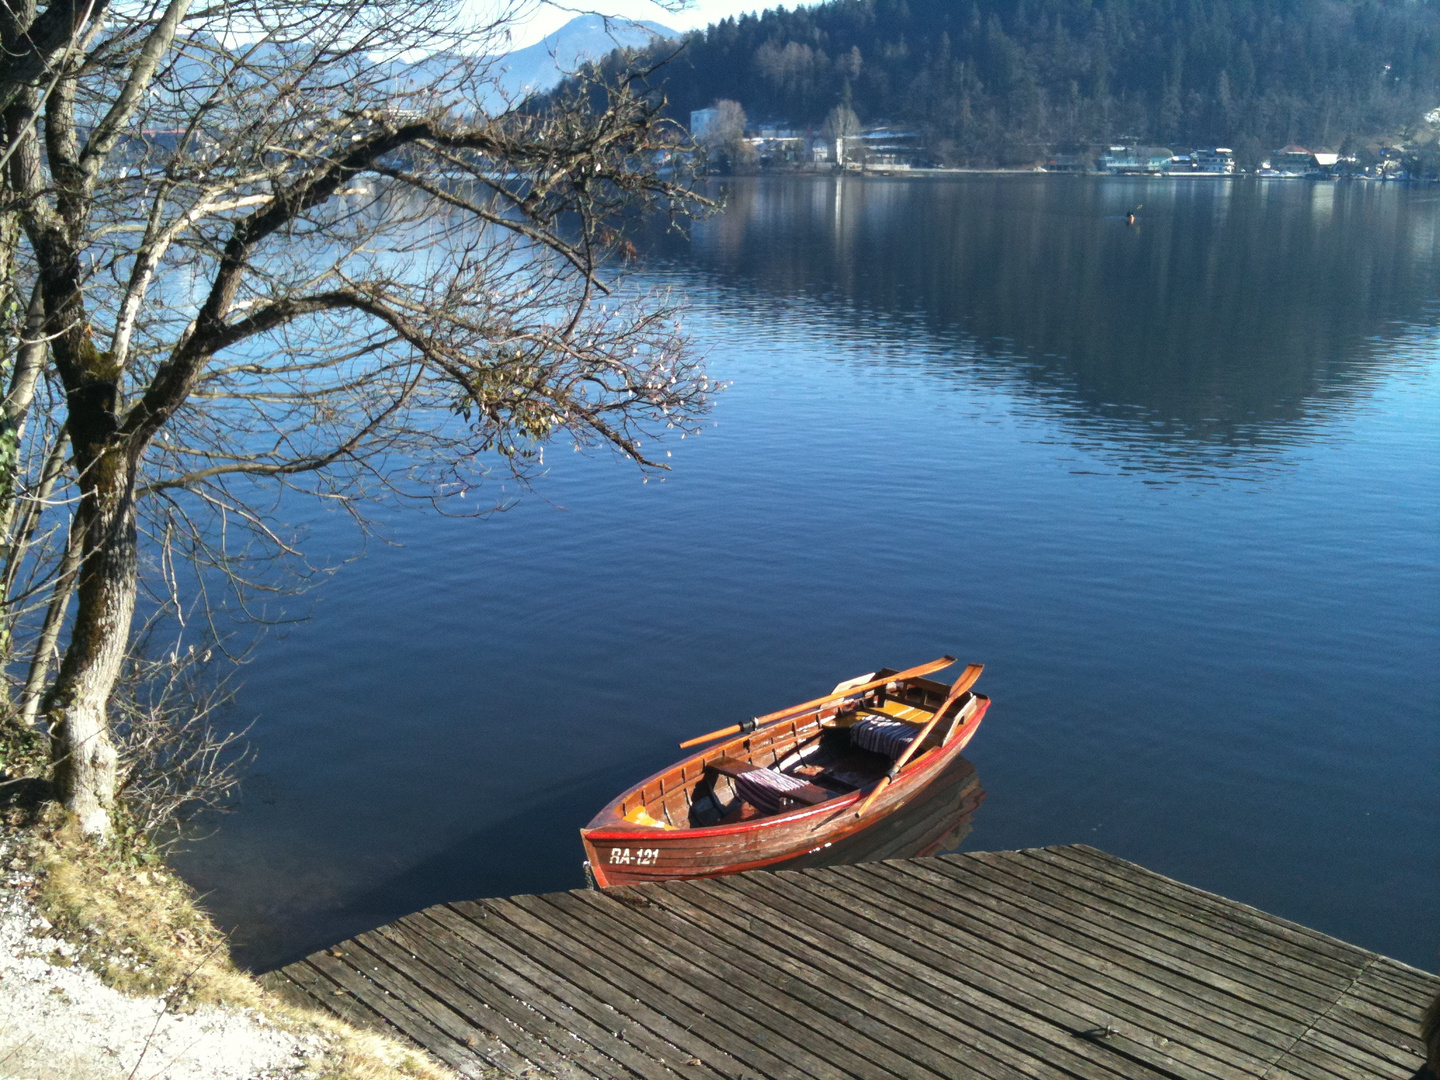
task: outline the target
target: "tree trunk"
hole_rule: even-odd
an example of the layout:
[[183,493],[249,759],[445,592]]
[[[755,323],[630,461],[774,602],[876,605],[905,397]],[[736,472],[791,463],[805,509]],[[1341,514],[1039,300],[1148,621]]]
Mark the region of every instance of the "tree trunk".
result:
[[77,591],[78,602],[68,647],[45,709],[50,725],[55,784],[60,798],[87,835],[103,838],[109,834],[116,779],[117,754],[109,732],[107,704],[124,660],[137,593],[137,537],[134,495],[135,465],[123,445],[110,445],[81,470],[81,520],[84,548]]
[[75,581],[83,551],[82,536],[72,524],[44,621],[34,649],[20,701],[19,714],[21,724],[29,729],[35,726],[42,701],[53,655],[58,655],[57,646],[66,611],[75,587]]

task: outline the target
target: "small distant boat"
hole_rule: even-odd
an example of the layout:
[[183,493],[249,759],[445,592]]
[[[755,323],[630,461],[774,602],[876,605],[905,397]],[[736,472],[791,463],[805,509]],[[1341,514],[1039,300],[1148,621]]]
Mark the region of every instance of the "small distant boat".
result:
[[879,823],[911,802],[951,765],[974,735],[991,701],[970,690],[982,668],[971,664],[952,686],[924,676],[956,662],[949,656],[903,672],[887,668],[843,682],[828,695],[683,743],[682,747],[723,739],[654,775],[612,800],[581,832],[592,877],[602,887],[678,878],[706,877],[766,867],[820,851]]

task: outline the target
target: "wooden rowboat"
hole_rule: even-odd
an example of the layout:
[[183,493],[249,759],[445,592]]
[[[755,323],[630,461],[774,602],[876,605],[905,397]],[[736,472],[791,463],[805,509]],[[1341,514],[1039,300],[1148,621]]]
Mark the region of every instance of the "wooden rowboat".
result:
[[954,686],[887,668],[840,684],[831,695],[781,712],[769,723],[740,725],[746,729],[651,776],[611,801],[581,832],[592,876],[601,887],[677,878],[705,877],[767,867],[816,852],[874,826],[910,803],[952,764],[973,736],[990,704],[987,696],[968,691],[980,669],[975,664]]

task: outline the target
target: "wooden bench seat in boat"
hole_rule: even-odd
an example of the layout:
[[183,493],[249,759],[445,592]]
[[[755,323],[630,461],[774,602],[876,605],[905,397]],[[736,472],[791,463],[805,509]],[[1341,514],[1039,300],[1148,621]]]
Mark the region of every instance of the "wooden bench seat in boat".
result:
[[[719,774],[734,778],[750,773],[766,770],[749,762],[734,758],[722,757],[706,763],[705,768]],[[788,789],[780,793],[786,798],[811,805],[815,805],[833,797],[836,793],[807,782],[802,786]]]

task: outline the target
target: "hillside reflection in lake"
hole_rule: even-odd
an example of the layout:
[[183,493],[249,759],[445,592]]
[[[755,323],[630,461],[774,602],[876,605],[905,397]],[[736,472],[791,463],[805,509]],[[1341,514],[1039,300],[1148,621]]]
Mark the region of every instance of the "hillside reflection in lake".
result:
[[[677,740],[820,693],[845,677],[950,652],[988,665],[981,688],[996,701],[968,752],[989,793],[964,847],[988,849],[1080,841],[1428,968],[1440,946],[1440,746],[1434,737],[1440,609],[1440,371],[1436,361],[1440,204],[1434,191],[1362,186],[1014,178],[753,180],[728,184],[730,210],[682,240],[659,231],[641,237],[643,284],[682,291],[694,303],[689,328],[727,389],[704,438],[668,443],[674,474],[648,486],[613,459],[553,452],[537,498],[486,522],[398,514],[384,523],[389,538],[322,588],[311,621],[266,642],[246,674],[239,715],[255,715],[259,757],[242,807],[182,861],[252,964],[273,964],[439,900],[579,886],[578,828],[613,794],[678,757]],[[309,550],[342,557],[358,544],[340,515],[314,515]],[[1135,230],[1120,216],[1143,203]]]
[[[1322,416],[1332,396],[1362,391],[1394,360],[1395,339],[1433,322],[1440,285],[1438,196],[1365,185],[1006,176],[942,181],[899,179],[739,180],[716,186],[728,210],[700,229],[696,246],[656,228],[650,247],[682,274],[700,265],[710,281],[746,302],[753,296],[798,297],[844,311],[853,325],[923,333],[933,373],[998,383],[1033,398],[1049,415],[1063,417],[1081,439],[1118,441],[1152,468],[1216,460],[1208,453],[1294,442],[1307,434],[1282,423]],[[936,335],[960,346],[959,354],[933,356]],[[1123,215],[1139,205],[1137,225],[1127,228]]]

